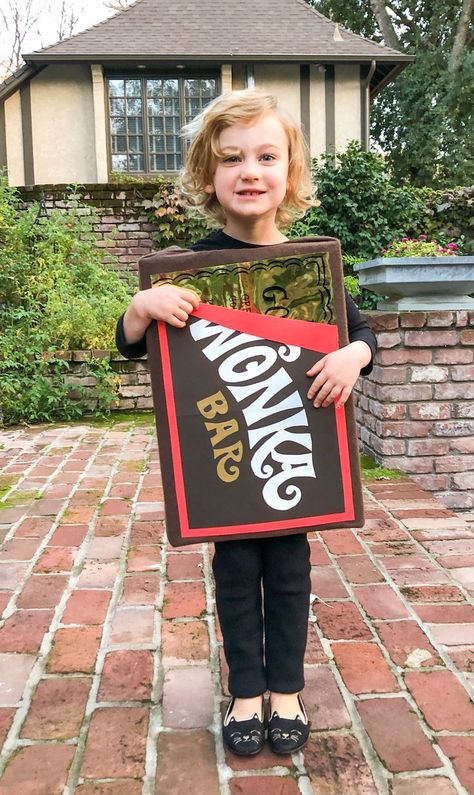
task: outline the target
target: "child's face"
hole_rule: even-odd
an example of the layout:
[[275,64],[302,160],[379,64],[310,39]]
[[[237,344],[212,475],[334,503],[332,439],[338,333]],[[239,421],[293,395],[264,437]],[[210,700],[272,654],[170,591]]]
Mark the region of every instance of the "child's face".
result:
[[274,224],[277,210],[285,197],[288,183],[289,149],[288,137],[277,115],[271,111],[263,114],[250,123],[244,124],[235,124],[223,130],[219,139],[219,147],[222,153],[217,163],[212,184],[206,189],[210,192],[215,192],[218,200],[226,215],[227,223],[234,222],[245,228],[246,221],[253,224],[257,219]]

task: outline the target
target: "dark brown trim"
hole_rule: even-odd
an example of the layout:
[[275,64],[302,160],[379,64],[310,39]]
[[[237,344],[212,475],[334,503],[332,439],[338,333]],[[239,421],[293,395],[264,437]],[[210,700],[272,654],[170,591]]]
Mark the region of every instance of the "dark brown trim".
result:
[[24,178],[26,187],[35,185],[34,160],[31,104],[31,83],[28,81],[21,86],[20,91],[21,114],[22,122],[23,155],[24,163]]
[[4,103],[0,103],[0,168],[6,168],[8,164],[7,161],[6,132],[5,107]]
[[369,68],[365,65],[361,65],[360,70],[360,121],[361,127],[360,136],[361,146],[363,150],[368,151],[369,144],[368,135],[368,114],[369,110],[368,105],[368,100],[367,79],[369,72]]
[[300,110],[301,126],[309,147],[310,145],[311,136],[310,121],[311,117],[310,108],[310,64],[300,64]]
[[232,64],[232,90],[242,90],[246,88],[246,67],[244,63]]
[[335,154],[335,73],[335,66],[332,64],[326,66],[325,77],[325,108],[326,130],[326,153]]

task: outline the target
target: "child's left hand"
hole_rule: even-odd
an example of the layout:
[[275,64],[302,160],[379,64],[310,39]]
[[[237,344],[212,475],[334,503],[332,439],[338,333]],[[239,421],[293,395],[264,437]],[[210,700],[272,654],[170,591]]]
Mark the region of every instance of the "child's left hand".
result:
[[316,376],[308,391],[307,396],[316,408],[325,407],[336,401],[336,407],[340,408],[345,404],[360,373],[360,370],[370,362],[372,355],[370,347],[363,341],[356,341],[336,351],[331,352],[318,361],[306,374],[310,376]]

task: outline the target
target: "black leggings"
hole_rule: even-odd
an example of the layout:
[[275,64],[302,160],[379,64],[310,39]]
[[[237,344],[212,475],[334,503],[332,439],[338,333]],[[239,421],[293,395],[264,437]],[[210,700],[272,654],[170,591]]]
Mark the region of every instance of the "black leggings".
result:
[[216,604],[224,642],[224,650],[229,669],[229,692],[235,697],[248,698],[262,694],[267,690],[285,693],[302,691],[304,684],[304,657],[307,635],[310,589],[310,547],[305,533],[287,536],[261,539],[216,542],[213,569],[216,586]]

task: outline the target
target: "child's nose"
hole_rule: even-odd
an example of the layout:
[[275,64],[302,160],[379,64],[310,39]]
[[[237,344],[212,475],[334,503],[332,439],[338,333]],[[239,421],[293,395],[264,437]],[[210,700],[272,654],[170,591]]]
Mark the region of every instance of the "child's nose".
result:
[[252,161],[243,161],[241,169],[241,177],[245,179],[253,179],[258,178],[259,174],[259,169],[257,161]]

